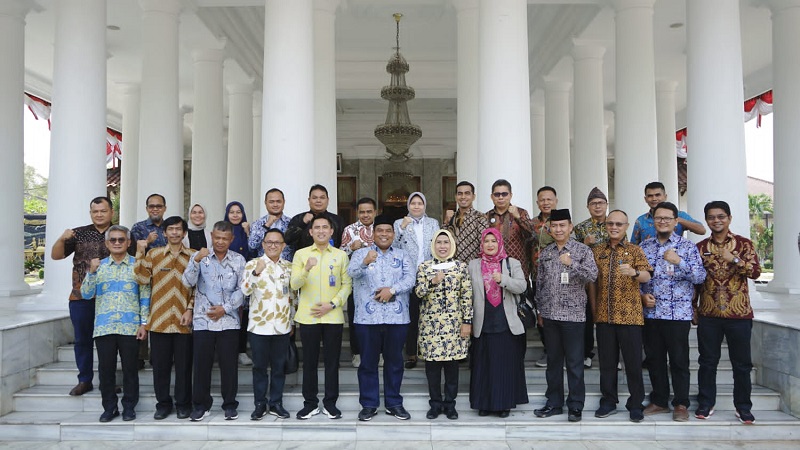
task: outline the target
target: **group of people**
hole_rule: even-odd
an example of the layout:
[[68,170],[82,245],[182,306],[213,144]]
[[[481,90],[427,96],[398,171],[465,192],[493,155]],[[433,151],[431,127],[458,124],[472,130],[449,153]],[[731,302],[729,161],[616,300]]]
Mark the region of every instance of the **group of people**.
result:
[[[705,227],[667,201],[662,183],[649,183],[644,192],[650,210],[636,220],[631,241],[627,239],[628,215],[621,210],[609,212],[606,195],[595,187],[586,199],[591,218],[573,226],[569,209],[557,209],[557,191],[548,185],[537,191],[537,217],[512,203],[511,183],[501,179],[492,184],[493,209],[483,214],[474,208],[475,186],[464,180],[455,187],[457,209],[445,211],[442,224],[426,214],[427,198],[420,191],[408,195],[408,215],[396,220],[378,213],[376,200],[362,197],[357,204],[358,221],[345,227],[341,217],[328,211],[327,188],[314,184],[308,193],[309,210],[290,217],[284,214],[285,194],[275,187],[265,194],[266,215],[249,224],[240,201],[227,204],[224,219],[206,228],[206,210],[193,204],[186,217],[165,217],[166,199],[157,193],[146,198],[148,218],[129,229],[111,223],[112,205],[106,196],[90,201],[91,225],[66,230],[52,247],[52,258],[62,259],[74,253],[70,315],[74,327],[78,382],[69,395],[81,395],[93,389],[92,342],[97,348],[103,423],[120,415],[115,376],[118,353],[122,363],[122,420],[133,420],[138,399],[138,368],[150,358],[157,404],[154,419],[161,420],[176,412],[178,419],[203,420],[212,410],[211,375],[215,359],[218,363],[225,420],[237,420],[238,363],[252,363],[254,406],[252,421],[270,414],[283,419],[291,417],[282,404],[289,345],[299,335],[302,346],[302,409],[295,414],[301,421],[320,413],[338,420],[339,368],[346,309],[350,325],[350,342],[359,382],[360,421],[371,421],[380,406],[379,372],[382,366],[385,413],[402,420],[410,419],[400,392],[404,373],[423,359],[430,397],[427,419],[458,419],[459,362],[470,359],[469,406],[483,416],[508,417],[512,409],[529,402],[525,376],[526,330],[516,308],[532,294],[539,312],[538,327],[546,354],[536,363],[547,367],[546,404],[533,413],[542,418],[564,413],[563,367],[567,372],[569,422],[580,422],[585,398],[584,367],[591,367],[596,333],[602,397],[596,418],[617,413],[617,368],[622,354],[630,393],[626,406],[634,423],[647,415],[672,412],[674,420],[688,421],[690,324],[697,323],[700,359],[697,419],[713,415],[716,392],[716,371],[723,337],[727,340],[734,374],[734,401],[738,418],[752,424],[750,395],[750,332],[753,316],[747,292],[747,278],[757,278],[761,270],[751,241],[730,232],[731,210],[725,201],[711,201],[704,210],[712,236],[695,245],[681,236],[684,230],[704,235]],[[644,408],[643,364],[648,370],[652,387],[649,405]],[[324,366],[324,393],[320,409],[317,369],[321,353]],[[670,410],[670,374],[674,393]],[[252,362],[245,353],[249,342]]]

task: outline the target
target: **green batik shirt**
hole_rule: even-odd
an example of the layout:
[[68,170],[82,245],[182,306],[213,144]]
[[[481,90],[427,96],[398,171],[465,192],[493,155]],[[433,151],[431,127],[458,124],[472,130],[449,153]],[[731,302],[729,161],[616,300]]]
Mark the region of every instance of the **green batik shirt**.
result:
[[590,245],[588,244],[590,248],[600,244],[603,244],[609,242],[609,236],[605,226],[605,222],[597,222],[593,219],[589,218],[575,225],[573,231],[574,239],[579,242],[584,243],[586,236],[593,236],[595,239],[595,243]]

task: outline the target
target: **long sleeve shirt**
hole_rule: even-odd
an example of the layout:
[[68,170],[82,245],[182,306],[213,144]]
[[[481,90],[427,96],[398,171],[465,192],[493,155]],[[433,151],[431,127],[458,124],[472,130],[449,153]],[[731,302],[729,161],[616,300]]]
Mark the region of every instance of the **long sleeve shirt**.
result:
[[[342,310],[352,290],[352,281],[347,271],[349,261],[347,255],[341,250],[329,244],[322,252],[314,245],[300,249],[295,254],[293,260],[290,287],[299,291],[297,311],[294,322],[302,324],[344,324],[344,316]],[[336,307],[320,318],[312,316],[311,311],[312,306],[330,302]],[[311,256],[317,259],[316,265],[307,272],[304,267]]]
[[[303,219],[307,213],[311,213],[311,211],[307,211],[302,213],[295,215],[290,221],[285,232],[285,241],[287,246],[291,247],[294,253],[306,247],[312,246],[314,242],[309,232],[312,226],[313,221],[305,223]],[[341,245],[341,240],[344,227],[342,219],[338,215],[325,211],[320,214],[329,218],[333,224],[333,234],[331,240],[331,245],[338,249]]]
[[507,209],[503,214],[499,214],[494,208],[486,212],[488,227],[492,227],[500,230],[503,237],[504,246],[508,256],[512,257],[520,261],[525,279],[528,280],[530,274],[531,264],[531,254],[530,241],[533,231],[533,223],[525,209],[518,207],[519,217],[517,220]]
[[[371,325],[384,324],[410,324],[409,305],[409,293],[414,286],[416,273],[416,266],[402,249],[391,247],[384,252],[374,245],[359,249],[354,252],[349,264],[348,273],[353,281],[354,309],[354,323]],[[375,292],[384,287],[395,289],[395,295],[389,302],[383,303],[374,299]],[[378,255],[375,261],[365,266],[363,260],[371,250],[376,251]]]
[[138,285],[133,270],[135,259],[127,254],[124,260],[118,263],[109,257],[102,260],[96,272],[87,274],[81,286],[81,293],[84,299],[96,298],[95,313],[95,320],[93,337],[115,334],[131,336],[135,336],[140,325],[146,325],[149,313],[150,297],[150,287],[146,285]]
[[573,232],[575,239],[583,244],[587,236],[593,236],[596,242],[589,247],[592,248],[609,241],[609,236],[605,226],[605,222],[596,222],[593,218],[589,218],[575,225]]
[[135,223],[130,230],[132,239],[131,247],[133,247],[135,253],[136,245],[136,241],[141,240],[146,240],[150,233],[154,230],[157,234],[157,238],[147,246],[147,252],[154,248],[163,247],[167,245],[167,241],[163,229],[159,226],[153,223],[149,216],[146,220]]
[[[259,257],[264,255],[262,243],[267,230],[266,225],[270,215],[266,215],[253,222],[250,226],[250,233],[248,241],[248,245],[252,253]],[[286,233],[291,218],[284,214],[268,228],[277,229]],[[287,244],[281,254],[281,258],[287,261],[291,262],[293,253],[291,248]]]
[[463,214],[463,218],[459,219],[459,212],[457,211],[448,223],[444,225],[444,229],[451,231],[455,238],[456,242],[456,251],[455,255],[456,259],[466,263],[479,257],[481,244],[480,240],[481,234],[489,225],[486,215],[481,213],[473,208],[471,208]]
[[340,249],[344,251],[349,257],[353,254],[353,250],[351,250],[350,245],[357,240],[362,242],[364,247],[372,245],[374,241],[373,232],[373,224],[367,226],[358,221],[357,222],[349,225],[343,231]]
[[[544,248],[539,255],[539,264],[536,282],[537,287],[536,294],[537,306],[542,317],[550,320],[576,322],[585,322],[587,299],[585,284],[596,280],[598,272],[593,253],[588,246],[570,239],[560,250],[555,242]],[[567,266],[560,261],[560,255],[570,253],[572,261],[571,265]]]
[[[193,330],[204,331],[219,331],[239,329],[240,325],[238,308],[242,305],[244,297],[240,287],[242,274],[246,263],[244,257],[234,251],[229,251],[221,260],[212,252],[198,263],[192,255],[183,276],[182,283],[188,287],[195,287],[195,296],[193,322]],[[219,320],[212,320],[206,315],[212,306],[223,306],[225,313]]]
[[[729,232],[725,240],[719,244],[708,238],[697,244],[707,275],[699,293],[697,309],[699,316],[730,319],[753,319],[753,311],[750,302],[747,278],[756,279],[760,276],[761,270],[757,254],[751,241],[744,237]],[[725,261],[720,254],[725,248],[743,262],[741,266]]]
[[[693,320],[692,299],[694,295],[694,285],[702,284],[707,276],[698,250],[694,243],[673,233],[668,240],[661,244],[657,238],[651,238],[641,243],[640,245],[654,271],[652,278],[648,283],[643,284],[641,290],[643,294],[653,294],[656,302],[655,307],[650,308],[644,307],[644,314],[646,319],[652,319],[686,321]],[[664,255],[670,249],[674,250],[681,259],[679,264],[675,265],[664,259]]]
[[597,290],[595,305],[596,314],[594,318],[595,323],[606,323],[618,325],[644,325],[643,310],[640,292],[640,283],[632,277],[620,273],[619,265],[626,264],[641,272],[650,272],[654,271],[640,247],[624,240],[614,247],[608,242],[592,247],[598,271],[596,284]]
[[192,308],[194,303],[193,290],[182,283],[183,274],[187,267],[193,251],[183,246],[177,253],[173,253],[168,246],[154,249],[145,254],[141,252],[137,252],[134,270],[138,284],[149,285],[151,289],[150,316],[148,320],[148,331],[163,333],[174,333],[187,334],[191,333],[191,327],[180,324],[182,316],[188,308]]
[[[272,261],[268,256],[262,256],[247,263],[244,270],[241,287],[243,295],[250,296],[250,304],[248,320],[248,331],[258,335],[283,335],[289,333],[293,324],[295,296],[295,292],[290,288],[291,268],[291,263],[281,258],[277,261]],[[254,272],[259,260],[263,260],[267,266],[258,276]]]

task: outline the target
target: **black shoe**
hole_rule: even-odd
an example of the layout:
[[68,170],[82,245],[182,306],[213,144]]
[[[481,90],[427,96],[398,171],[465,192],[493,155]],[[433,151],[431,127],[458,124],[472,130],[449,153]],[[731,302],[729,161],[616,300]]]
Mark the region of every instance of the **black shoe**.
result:
[[334,405],[330,405],[332,406],[323,406],[322,411],[322,413],[326,415],[329,419],[340,419],[342,418],[342,414],[340,410]]
[[177,408],[177,414],[176,414],[178,419],[183,420],[189,418],[192,410],[188,408]]
[[447,418],[451,420],[455,420],[458,419],[458,413],[455,408],[456,407],[450,407],[445,410],[444,413]]
[[210,411],[205,409],[200,408],[202,409],[195,409],[191,412],[190,416],[190,420],[193,422],[201,421],[210,415]]
[[102,413],[100,417],[98,422],[105,423],[109,422],[120,415],[119,411],[115,408],[114,410],[110,411],[106,411]]
[[554,415],[558,415],[563,414],[563,410],[561,407],[555,408],[548,405],[540,409],[533,410],[536,417],[543,418],[550,417]]
[[124,411],[123,409],[122,417],[123,421],[131,421],[136,419],[136,414],[134,410],[132,409],[125,409]]
[[163,420],[165,419],[172,413],[173,409],[172,407],[160,407],[162,408],[157,408],[157,409],[154,415],[154,419],[157,420]]
[[316,406],[312,406],[306,405],[296,414],[296,418],[300,420],[306,420],[315,415],[320,414],[320,409]]
[[282,419],[289,419],[290,415],[287,410],[283,407],[281,403],[274,404],[269,407],[269,412],[270,414]]
[[509,417],[510,413],[510,410],[503,410],[498,413],[498,417],[501,418],[505,418]]
[[405,369],[412,369],[416,367],[417,365],[417,359],[415,356],[414,358],[410,358],[407,360],[406,360],[404,365]]
[[442,413],[441,408],[434,406],[432,406],[429,410],[426,415],[426,418],[432,420],[438,418],[438,416]]
[[407,420],[411,418],[411,416],[402,405],[386,409],[386,414],[393,416],[398,419],[403,420]]
[[489,415],[491,413],[487,410],[479,410],[478,413],[479,416],[484,417]]
[[632,409],[631,411],[630,409],[629,417],[631,422],[637,423],[641,422],[644,418],[643,410],[641,409]]
[[226,421],[230,421],[238,419],[239,416],[237,410],[234,408],[230,408],[225,410],[225,419]]
[[371,408],[365,407],[359,412],[358,416],[358,420],[361,421],[369,421],[374,417],[377,415],[377,408]]
[[143,370],[145,367],[145,360],[141,359],[139,359],[138,362],[138,368],[139,370]]
[[[615,406],[605,405],[601,405],[595,412],[595,417],[600,418],[605,418],[617,413],[617,410]],[[641,408],[639,411],[641,412]]]
[[568,421],[571,422],[580,422],[582,418],[582,411],[577,409],[570,409],[568,413]]
[[258,404],[255,409],[251,414],[251,420],[256,420],[254,421],[262,420],[267,414],[267,408],[266,404]]

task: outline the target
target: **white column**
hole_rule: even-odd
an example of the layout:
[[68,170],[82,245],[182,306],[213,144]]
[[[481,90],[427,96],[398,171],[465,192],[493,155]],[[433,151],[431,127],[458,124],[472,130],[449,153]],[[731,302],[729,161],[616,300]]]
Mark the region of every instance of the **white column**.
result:
[[679,193],[676,156],[676,140],[675,97],[677,82],[668,80],[659,80],[656,84],[657,128],[658,166],[659,179],[665,186],[668,200],[678,205],[680,195]]
[[[797,170],[800,165],[800,128],[797,124],[800,119],[800,61],[797,57],[797,45],[800,40],[800,1],[792,0],[770,2],[772,15],[772,42],[774,117],[773,121],[774,167],[775,196],[774,201],[774,280],[767,285],[767,291],[800,294],[800,256],[796,245],[799,231],[796,225],[800,222],[800,189],[798,189]],[[734,219],[734,223],[739,222],[747,223],[747,214]]]
[[159,193],[165,197],[169,214],[184,214],[183,146],[182,141],[182,124],[179,108],[178,65],[178,17],[181,7],[181,0],[138,0],[143,13],[141,26],[142,34],[142,66],[139,139],[140,147],[140,160],[147,169],[139,171],[138,196],[140,208],[144,208],[144,201],[151,193]]
[[123,96],[123,112],[122,123],[123,149],[121,171],[119,224],[129,227],[137,221],[137,213],[143,209],[144,199],[139,204],[138,197],[139,157],[139,133],[140,111],[140,91],[138,83],[119,83]]
[[573,222],[577,223],[589,217],[588,209],[584,207],[589,193],[596,186],[608,196],[607,150],[604,117],[603,84],[603,58],[606,48],[592,44],[577,44],[572,51],[574,62],[574,135],[573,149],[570,160],[571,167],[572,211]]
[[554,80],[546,80],[545,95],[545,184],[555,188],[558,194],[558,209],[571,208],[570,136],[569,115],[569,102],[571,83],[566,81]]
[[253,145],[252,150],[253,158],[252,163],[253,211],[255,216],[252,220],[266,214],[266,210],[264,204],[264,198],[267,188],[261,186],[262,136],[262,95],[261,91],[255,91],[253,95],[253,107],[252,111],[253,119]]
[[707,0],[702,2],[688,2],[686,15],[687,29],[687,126],[688,130],[687,143],[691,153],[688,159],[688,213],[697,219],[703,220],[703,206],[711,200],[723,200],[730,203],[733,219],[731,230],[738,234],[749,236],[746,160],[742,112],[743,92],[740,21],[738,0]]
[[477,192],[478,208],[485,211],[491,207],[490,194],[491,183],[500,178],[505,178],[511,183],[514,193],[514,203],[530,211],[533,204],[533,196],[530,190],[530,148],[531,143],[527,21],[527,0],[493,0],[479,2],[479,140]]
[[337,151],[336,114],[336,76],[335,67],[336,57],[335,46],[336,42],[335,33],[336,12],[341,0],[314,0],[313,20],[314,32],[314,86],[315,90],[314,103],[314,182],[321,184],[327,188],[329,197],[329,211],[336,213],[338,203],[337,188],[336,155]]
[[[457,13],[457,163],[456,172],[458,181],[466,180],[476,184],[478,179],[479,112],[479,31],[478,0],[452,0]],[[477,192],[479,200],[483,201],[489,186],[483,186]]]
[[194,73],[194,99],[192,145],[191,204],[199,203],[205,207],[208,218],[208,224],[213,224],[217,217],[223,217],[226,203],[226,193],[223,188],[226,184],[227,153],[223,141],[223,49],[203,49],[192,52]]
[[545,184],[545,166],[546,162],[545,153],[546,143],[545,132],[546,125],[545,116],[545,109],[543,104],[532,101],[531,106],[531,168],[532,172],[531,181],[532,192],[535,196],[536,190]]
[[25,18],[31,4],[26,1],[8,1],[0,4],[0,58],[3,62],[0,66],[0,123],[4,129],[0,136],[0,146],[3,156],[3,162],[0,166],[0,189],[3,193],[0,197],[0,207],[4,212],[0,217],[0,251],[4,256],[4,266],[0,273],[0,297],[29,293],[30,289],[24,279],[23,261],[24,235],[22,221],[20,215],[23,209],[24,137],[24,124],[23,108],[24,82]]
[[[228,139],[227,180],[227,196],[226,201],[239,201],[248,208],[253,202],[253,183],[251,166],[253,159],[253,89],[252,84],[232,84],[227,86],[229,102]],[[256,210],[247,210],[250,222],[256,219]]]
[[[66,229],[90,224],[89,203],[93,197],[106,195],[105,149],[106,135],[106,0],[65,0],[56,2],[56,23],[53,79],[50,166],[48,186],[48,209],[46,241],[53,244]],[[24,306],[39,309],[50,307],[67,308],[66,300],[72,287],[71,273],[72,267],[71,260],[52,261],[48,246],[45,263],[46,286],[40,303]]]
[[643,198],[644,185],[658,179],[657,153],[653,21],[653,5],[655,0],[612,0],[616,11],[615,37],[616,47],[615,190],[616,206],[634,218],[647,208]]
[[[295,0],[291,2],[281,2],[265,0],[265,29],[263,85],[263,123],[261,185],[278,187],[285,193],[287,214],[294,214],[308,209],[308,190],[315,180],[314,145],[315,116],[314,105],[314,64],[313,15],[312,0]],[[280,164],[281,170],[275,170],[276,163]]]

